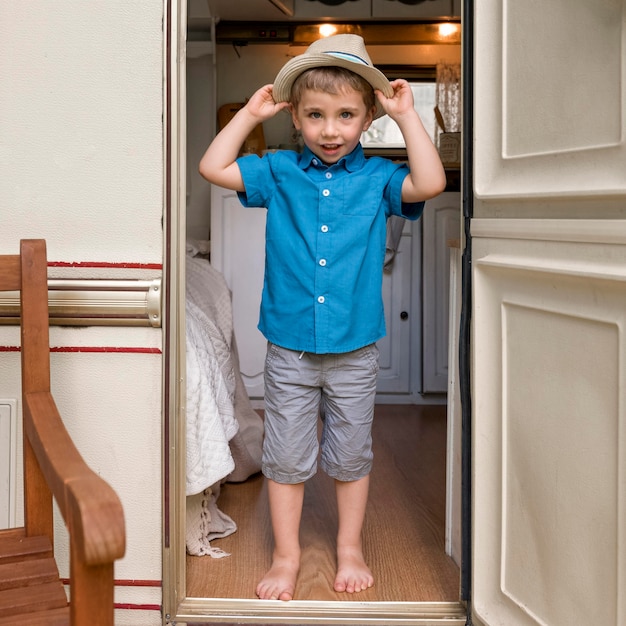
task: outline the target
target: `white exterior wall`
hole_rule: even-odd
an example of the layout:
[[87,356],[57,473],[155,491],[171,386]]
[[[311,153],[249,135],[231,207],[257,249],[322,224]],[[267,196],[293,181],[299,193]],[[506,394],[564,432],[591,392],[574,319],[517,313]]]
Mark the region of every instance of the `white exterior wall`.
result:
[[[147,279],[161,276],[163,261],[163,1],[85,0],[30,0],[26,2],[0,0],[0,253],[18,253],[20,238],[46,238],[51,277],[78,278]],[[162,329],[109,327],[53,328],[50,343],[59,350],[52,354],[52,388],[71,435],[87,462],[115,488],[125,508],[127,539],[127,556],[116,565],[116,624],[160,624],[161,595],[162,495],[161,491],[162,385]],[[0,326],[0,399],[19,399],[19,355],[9,350],[19,342],[17,327]],[[63,575],[68,575],[66,539],[60,522],[57,535],[57,555]],[[22,502],[17,502],[17,525],[22,521]],[[21,455],[18,464],[18,487],[21,483]]]

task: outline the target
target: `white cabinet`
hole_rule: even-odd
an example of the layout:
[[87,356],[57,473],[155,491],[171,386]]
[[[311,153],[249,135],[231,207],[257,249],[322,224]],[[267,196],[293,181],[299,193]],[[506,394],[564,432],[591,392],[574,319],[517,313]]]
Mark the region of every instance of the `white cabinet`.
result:
[[238,348],[241,373],[249,395],[253,398],[262,398],[264,394],[263,383],[264,360],[267,342],[257,327],[264,272],[264,241],[266,210],[262,208],[244,208],[239,201],[236,192],[212,185],[211,196],[211,262],[214,267],[222,272],[232,294],[234,332]]
[[332,19],[345,18],[357,19],[378,18],[396,19],[403,18],[415,19],[426,18],[449,17],[453,14],[452,5],[454,0],[425,0],[416,4],[410,4],[397,0],[345,0],[342,4],[326,3],[322,0],[295,0],[295,18],[328,18]]
[[425,18],[448,17],[452,15],[452,0],[424,0],[418,4],[410,4],[404,3],[399,0],[372,0],[372,17],[377,18]]
[[347,0],[339,5],[325,3],[319,0],[295,0],[295,18],[343,18],[362,19],[369,16],[371,11],[371,4],[370,0]]
[[383,276],[383,298],[385,314],[386,336],[377,342],[380,353],[377,390],[378,394],[409,394],[411,390],[411,332],[420,332],[414,325],[418,318],[413,316],[411,288],[415,271],[413,259],[413,228],[415,224],[406,220],[390,272],[385,272]]
[[460,236],[460,192],[446,192],[427,202],[422,219],[423,225],[423,309],[422,392],[427,393],[447,392],[448,382],[448,344],[449,318],[450,250],[448,244],[448,240],[458,240]]
[[[239,352],[241,373],[249,395],[253,398],[263,398],[263,373],[266,348],[266,340],[257,328],[264,272],[264,238],[266,209],[244,208],[234,192],[212,185],[211,202],[211,261],[214,267],[222,272],[232,292],[234,327]],[[379,394],[409,395],[414,385],[412,378],[415,368],[411,361],[411,334],[420,332],[419,315],[415,313],[415,289],[420,290],[415,277],[419,275],[418,254],[415,249],[416,238],[414,233],[419,231],[419,222],[406,222],[400,240],[391,272],[384,275],[383,283],[387,336],[378,343],[380,353]]]

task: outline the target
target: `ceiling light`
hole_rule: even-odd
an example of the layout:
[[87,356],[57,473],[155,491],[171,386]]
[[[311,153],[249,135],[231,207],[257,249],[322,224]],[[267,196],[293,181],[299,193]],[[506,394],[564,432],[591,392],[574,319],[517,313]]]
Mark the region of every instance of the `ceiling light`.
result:
[[326,37],[337,34],[362,34],[360,25],[350,24],[346,24],[318,23],[319,24],[302,24],[295,27],[292,45],[308,45],[314,41],[322,37]]
[[[338,23],[340,24],[325,23],[297,24],[294,29],[291,45],[296,46],[309,45],[320,37],[335,34],[351,33],[360,35],[364,38],[366,45],[406,45],[461,44],[461,30],[459,22],[412,23],[362,22],[358,24]],[[325,33],[322,29],[327,27],[334,28],[333,32]]]
[[326,37],[331,36],[337,33],[337,27],[332,24],[326,23],[319,26],[319,32],[322,37]]
[[459,28],[459,24],[447,22],[439,24],[438,31],[439,29],[439,34],[443,37],[449,37],[456,34]]

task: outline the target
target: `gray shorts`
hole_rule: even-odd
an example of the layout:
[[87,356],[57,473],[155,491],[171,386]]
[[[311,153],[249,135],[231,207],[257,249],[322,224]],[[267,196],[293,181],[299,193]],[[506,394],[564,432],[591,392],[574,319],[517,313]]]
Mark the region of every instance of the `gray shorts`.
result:
[[[342,481],[354,481],[370,474],[372,463],[371,429],[374,411],[379,353],[375,343],[348,353],[318,355],[293,351],[268,343],[265,365],[265,433],[262,463],[262,471],[265,476],[279,483],[293,484],[305,481],[316,473],[318,452],[321,446],[320,466],[329,476]],[[318,417],[322,418],[322,435],[318,444]]]

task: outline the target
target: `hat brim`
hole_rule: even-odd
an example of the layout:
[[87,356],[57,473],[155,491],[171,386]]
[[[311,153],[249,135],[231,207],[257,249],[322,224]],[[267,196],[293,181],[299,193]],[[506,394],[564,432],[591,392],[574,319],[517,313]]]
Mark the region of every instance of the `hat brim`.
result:
[[[394,93],[389,81],[381,71],[374,67],[368,65],[357,63],[325,53],[308,53],[290,59],[278,73],[273,85],[273,97],[276,102],[290,101],[292,86],[297,77],[308,69],[319,67],[340,67],[350,70],[365,79],[375,90],[379,90],[387,97],[392,97]],[[377,99],[375,118],[382,117],[385,113]]]

